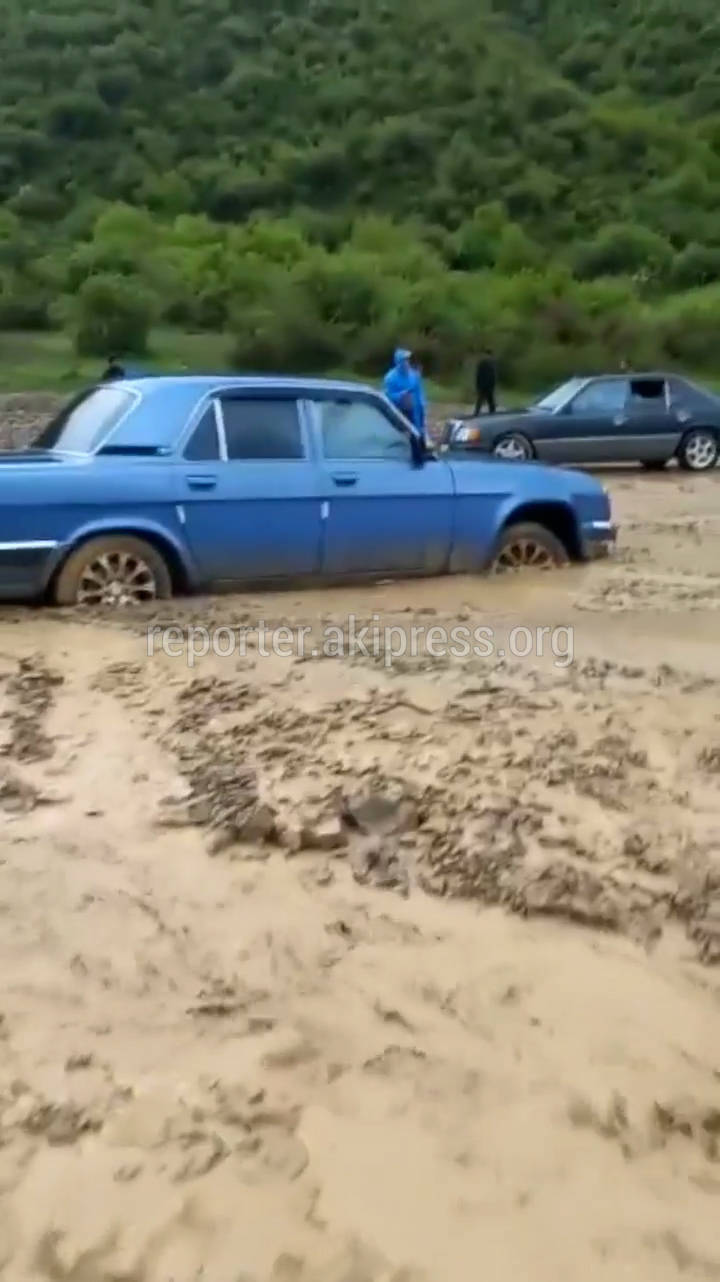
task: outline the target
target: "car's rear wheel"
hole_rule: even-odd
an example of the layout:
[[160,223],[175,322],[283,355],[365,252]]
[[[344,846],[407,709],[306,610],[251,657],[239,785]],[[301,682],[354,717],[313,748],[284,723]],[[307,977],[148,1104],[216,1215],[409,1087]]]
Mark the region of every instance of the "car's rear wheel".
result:
[[710,429],[697,428],[687,433],[680,445],[678,452],[678,460],[680,465],[684,470],[693,471],[703,471],[711,469],[716,465],[720,451],[717,435]]
[[172,583],[169,569],[162,556],[151,544],[132,536],[115,535],[91,539],[72,552],[63,566],[54,584],[53,595],[55,603],[62,606],[72,606],[126,608],[159,599],[169,598],[172,594]]
[[533,450],[532,446],[526,437],[519,433],[510,433],[499,438],[494,445],[492,453],[496,457],[508,461],[525,461],[533,457]]
[[502,532],[494,551],[489,569],[492,574],[515,572],[523,569],[546,570],[563,567],[569,563],[568,552],[561,541],[548,528],[535,523],[520,523],[506,527]]

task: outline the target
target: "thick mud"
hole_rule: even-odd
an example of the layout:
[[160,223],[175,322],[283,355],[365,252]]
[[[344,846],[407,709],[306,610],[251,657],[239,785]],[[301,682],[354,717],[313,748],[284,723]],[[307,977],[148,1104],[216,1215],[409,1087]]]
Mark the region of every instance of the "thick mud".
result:
[[[717,1220],[720,1191],[720,823],[719,478],[608,473],[623,536],[613,561],[538,579],[465,579],[184,601],[144,614],[106,618],[12,609],[0,614],[0,1045],[0,1275],[14,1282],[466,1282],[666,1280],[720,1277]],[[456,627],[493,629],[490,653],[459,655],[426,634]],[[305,653],[270,641],[279,626],[308,629]],[[398,635],[425,628],[416,651],[392,655]],[[350,636],[366,625],[371,642],[348,653]],[[208,654],[200,654],[197,628],[212,635]]]

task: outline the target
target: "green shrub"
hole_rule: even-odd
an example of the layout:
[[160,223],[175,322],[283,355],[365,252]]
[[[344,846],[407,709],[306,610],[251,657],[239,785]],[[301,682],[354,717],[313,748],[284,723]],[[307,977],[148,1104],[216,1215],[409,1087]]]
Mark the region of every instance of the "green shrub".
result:
[[50,329],[50,297],[47,290],[40,285],[8,271],[0,276],[0,330],[26,330],[30,331]]
[[720,280],[720,246],[706,246],[693,243],[689,245],[675,257],[670,273],[669,282],[675,289],[684,290],[708,284]]
[[653,313],[650,323],[654,326],[658,341],[664,353],[671,362],[686,365],[692,368],[716,369],[718,347],[720,343],[720,285],[711,285],[670,299]]
[[578,249],[574,257],[575,266],[579,276],[586,279],[597,277],[620,275],[638,276],[641,280],[661,278],[669,269],[673,256],[672,246],[665,238],[645,227],[629,223],[615,223],[602,228],[594,239]]
[[139,355],[146,354],[149,332],[154,312],[152,297],[139,281],[106,273],[88,277],[80,287],[75,306],[75,344],[78,354],[106,357],[112,353]]

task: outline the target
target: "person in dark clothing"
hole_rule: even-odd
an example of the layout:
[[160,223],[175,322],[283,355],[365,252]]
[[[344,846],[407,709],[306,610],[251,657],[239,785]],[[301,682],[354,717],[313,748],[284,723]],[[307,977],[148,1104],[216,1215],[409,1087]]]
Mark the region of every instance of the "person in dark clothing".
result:
[[485,346],[477,365],[475,378],[476,388],[476,397],[475,414],[479,415],[486,405],[489,413],[495,413],[496,407],[496,383],[497,375],[495,358],[490,348]]
[[108,361],[108,364],[101,378],[102,382],[114,381],[125,377],[125,371],[116,356],[111,356]]

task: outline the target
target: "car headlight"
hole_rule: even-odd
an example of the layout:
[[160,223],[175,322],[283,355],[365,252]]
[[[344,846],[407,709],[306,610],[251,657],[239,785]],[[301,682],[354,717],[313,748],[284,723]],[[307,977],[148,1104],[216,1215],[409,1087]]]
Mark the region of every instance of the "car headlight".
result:
[[460,443],[468,443],[481,440],[481,434],[480,428],[463,424],[458,426],[453,430],[452,437],[453,441]]

